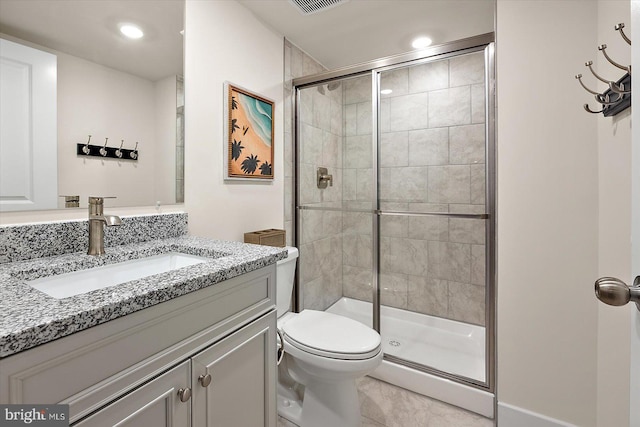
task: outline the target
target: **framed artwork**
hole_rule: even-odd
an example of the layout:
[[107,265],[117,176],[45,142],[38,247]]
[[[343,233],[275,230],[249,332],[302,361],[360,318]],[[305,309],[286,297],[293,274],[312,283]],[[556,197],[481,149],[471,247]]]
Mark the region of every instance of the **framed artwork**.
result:
[[248,91],[229,82],[225,82],[225,162],[226,180],[273,180],[274,176],[274,101]]

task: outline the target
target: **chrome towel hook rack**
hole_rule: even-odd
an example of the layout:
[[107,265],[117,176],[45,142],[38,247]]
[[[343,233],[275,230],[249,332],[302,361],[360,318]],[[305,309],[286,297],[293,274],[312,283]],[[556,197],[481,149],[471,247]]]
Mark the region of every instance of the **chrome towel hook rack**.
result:
[[[610,57],[606,50],[608,45],[602,44],[597,48],[603,55],[609,64],[626,72],[622,77],[615,81],[607,79],[598,74],[592,67],[594,61],[588,60],[585,64],[596,79],[608,85],[608,89],[602,93],[588,88],[582,80],[582,74],[575,75],[575,77],[583,88],[589,93],[594,95],[595,100],[603,107],[599,110],[592,110],[588,104],[582,105],[586,111],[593,114],[603,113],[604,117],[613,116],[628,108],[631,103],[631,65],[626,66],[621,64]],[[631,45],[631,41],[623,31],[624,23],[619,23],[613,28],[618,31],[626,43]]]

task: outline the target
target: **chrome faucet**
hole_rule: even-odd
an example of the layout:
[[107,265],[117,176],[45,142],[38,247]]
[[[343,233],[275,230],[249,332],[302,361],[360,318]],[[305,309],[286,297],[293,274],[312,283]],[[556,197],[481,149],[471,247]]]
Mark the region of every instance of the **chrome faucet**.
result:
[[113,215],[103,215],[104,197],[94,197],[90,196],[88,199],[89,221],[89,242],[88,255],[101,255],[105,253],[104,246],[104,226],[116,226],[121,225],[122,222],[120,217]]

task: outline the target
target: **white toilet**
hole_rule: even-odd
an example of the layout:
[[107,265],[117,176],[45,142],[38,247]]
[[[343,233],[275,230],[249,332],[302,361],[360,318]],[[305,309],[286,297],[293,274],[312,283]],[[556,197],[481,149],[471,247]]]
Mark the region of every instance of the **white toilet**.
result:
[[298,256],[298,248],[288,247],[289,257],[277,263],[277,325],[280,339],[284,340],[284,357],[279,367],[278,378],[278,414],[301,427],[324,427],[329,426],[352,427],[360,426],[360,408],[355,379],[365,375],[378,367],[383,358],[380,335],[372,329],[359,322],[342,316],[315,310],[304,310],[300,313],[289,312],[294,281],[295,267]]

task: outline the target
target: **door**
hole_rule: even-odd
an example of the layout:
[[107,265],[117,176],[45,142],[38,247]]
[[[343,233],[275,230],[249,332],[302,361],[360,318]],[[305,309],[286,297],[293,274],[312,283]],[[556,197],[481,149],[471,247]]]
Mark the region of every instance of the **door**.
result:
[[[631,299],[628,309],[630,314],[630,365],[629,369],[630,379],[629,401],[630,407],[630,427],[640,427],[640,376],[640,126],[632,127],[631,135],[632,143],[631,176],[631,271],[630,277],[635,277],[631,292],[626,284],[617,278],[602,278],[597,281],[596,290],[599,299],[613,305],[625,305]],[[631,15],[632,25],[640,27],[640,0],[631,0]],[[640,56],[637,51],[632,49],[632,67],[640,67]],[[640,123],[640,109],[636,108],[631,111],[632,122]],[[640,44],[640,37],[636,31],[632,36],[632,43]]]
[[[640,276],[640,126],[633,126],[632,131],[632,251],[632,277]],[[631,316],[631,364],[630,368],[631,374],[630,397],[630,426],[635,427],[640,427],[640,381],[640,311],[633,309]],[[632,43],[637,47],[632,52],[632,67],[640,67],[640,53],[637,48],[640,41],[640,32],[635,30],[632,34]],[[633,28],[640,28],[640,0],[632,0],[631,5],[631,19]],[[640,124],[640,108],[632,108],[632,121]]]
[[57,208],[57,116],[56,96],[57,78],[56,74],[57,60],[55,55],[5,40],[0,38],[0,89],[2,93],[0,111],[0,211],[9,211]]
[[191,425],[191,404],[189,400],[190,364],[188,360],[179,365],[146,384],[140,388],[118,400],[80,422],[75,426],[97,427],[106,426],[128,427],[147,426],[164,427],[174,426],[187,427]]
[[276,427],[276,332],[276,313],[273,311],[204,350],[192,358],[193,410],[193,427],[233,426],[254,427]]

